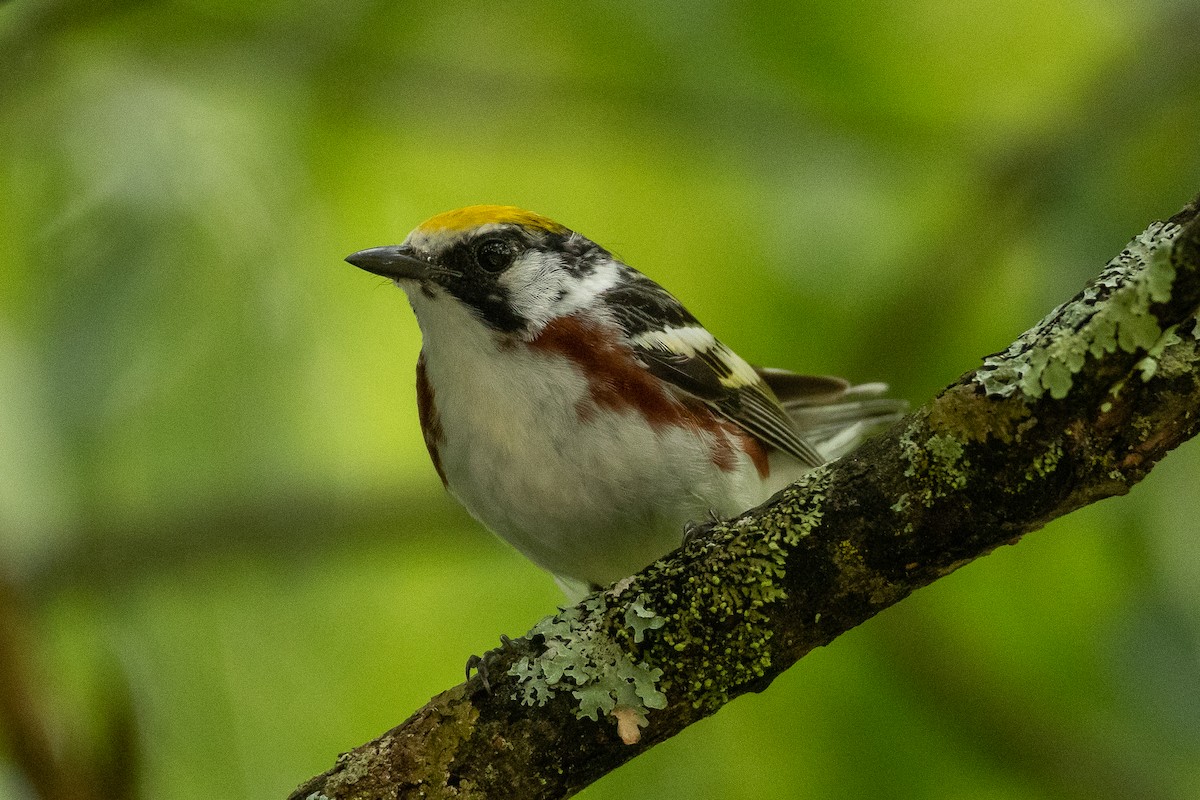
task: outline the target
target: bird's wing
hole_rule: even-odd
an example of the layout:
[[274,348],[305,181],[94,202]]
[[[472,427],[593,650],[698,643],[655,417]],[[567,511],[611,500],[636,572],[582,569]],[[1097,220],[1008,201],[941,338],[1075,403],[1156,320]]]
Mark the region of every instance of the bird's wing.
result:
[[844,396],[851,385],[849,381],[839,377],[801,374],[782,369],[759,367],[755,366],[755,371],[768,385],[785,408],[794,405],[800,406],[823,405],[837,401]]
[[604,299],[614,318],[622,328],[635,354],[653,375],[677,388],[702,400],[767,446],[787,453],[806,465],[815,466],[825,462],[818,451],[800,435],[767,382],[746,362],[714,337],[667,291],[649,279],[641,275],[605,292]]

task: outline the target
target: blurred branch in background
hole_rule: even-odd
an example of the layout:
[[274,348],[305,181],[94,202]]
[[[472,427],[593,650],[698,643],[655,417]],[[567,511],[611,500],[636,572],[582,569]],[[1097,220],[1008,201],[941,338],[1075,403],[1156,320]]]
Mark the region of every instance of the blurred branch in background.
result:
[[201,505],[139,522],[94,523],[79,529],[29,576],[27,584],[37,597],[45,599],[71,588],[83,588],[101,595],[119,593],[132,582],[153,575],[175,575],[192,566],[223,561],[232,557],[321,561],[333,549],[363,547],[375,536],[396,542],[462,519],[462,511],[425,494],[392,492],[387,497],[283,490],[237,501]]
[[117,688],[101,701],[100,733],[91,737],[79,709],[67,709],[53,690],[53,674],[42,666],[28,606],[14,585],[0,579],[0,727],[3,743],[31,790],[42,800],[133,800],[137,795],[138,766],[135,718],[132,701],[123,679],[108,681]]

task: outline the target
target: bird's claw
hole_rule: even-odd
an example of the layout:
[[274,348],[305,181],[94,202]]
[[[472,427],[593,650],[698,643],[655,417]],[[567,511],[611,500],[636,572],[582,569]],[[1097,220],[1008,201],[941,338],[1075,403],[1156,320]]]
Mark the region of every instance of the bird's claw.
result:
[[685,523],[682,545],[685,548],[708,533],[714,527],[722,521],[714,510],[709,509],[707,513],[707,520],[699,521],[692,520]]
[[510,646],[512,641],[506,634],[500,634],[500,646],[487,651],[481,656],[472,654],[467,660],[465,667],[466,681],[471,681],[473,669],[482,683],[484,691],[491,694],[488,663]]

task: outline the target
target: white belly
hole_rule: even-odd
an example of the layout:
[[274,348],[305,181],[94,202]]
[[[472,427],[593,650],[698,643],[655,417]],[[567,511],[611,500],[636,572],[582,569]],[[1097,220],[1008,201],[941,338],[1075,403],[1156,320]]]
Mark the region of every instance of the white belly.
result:
[[[680,545],[684,522],[703,519],[712,511],[728,517],[764,500],[769,493],[750,459],[739,450],[733,468],[720,469],[713,462],[716,433],[650,424],[636,411],[598,409],[582,415],[578,411],[588,397],[588,386],[575,364],[558,354],[534,352],[521,346],[498,350],[484,331],[479,341],[468,341],[478,323],[458,326],[453,339],[425,331],[426,372],[432,386],[443,435],[439,451],[449,489],[473,516],[540,566],[559,576],[601,586],[633,573]],[[454,352],[439,351],[438,341],[455,341]]]

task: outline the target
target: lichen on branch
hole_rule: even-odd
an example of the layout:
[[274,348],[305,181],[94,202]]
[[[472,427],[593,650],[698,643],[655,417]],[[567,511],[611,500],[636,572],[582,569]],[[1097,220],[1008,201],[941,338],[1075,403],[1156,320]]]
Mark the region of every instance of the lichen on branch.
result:
[[986,358],[975,378],[988,394],[1007,398],[1017,392],[1035,400],[1047,393],[1059,401],[1069,394],[1076,374],[1085,368],[1089,354],[1095,360],[1120,349],[1127,353],[1150,352],[1164,334],[1152,308],[1169,302],[1176,273],[1172,246],[1184,227],[1172,221],[1152,223],[1144,232],[1135,237],[1077,297],[1055,309],[1002,353]]

